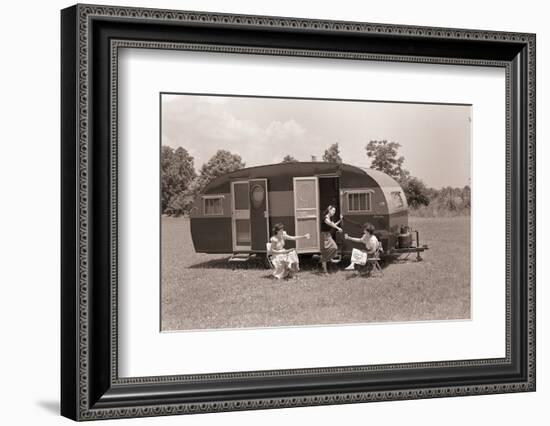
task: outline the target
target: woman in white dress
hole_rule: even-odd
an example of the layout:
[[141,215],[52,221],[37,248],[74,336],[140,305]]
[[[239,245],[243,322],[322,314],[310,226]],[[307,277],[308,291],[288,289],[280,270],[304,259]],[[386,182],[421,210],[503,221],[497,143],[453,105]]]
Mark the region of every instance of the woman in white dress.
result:
[[272,262],[274,267],[273,276],[279,279],[285,278],[289,276],[291,272],[297,272],[299,269],[299,261],[297,253],[295,249],[285,249],[285,240],[309,239],[311,234],[306,234],[302,236],[292,236],[287,234],[284,230],[284,224],[278,223],[273,226],[273,235],[270,240],[271,246],[271,252],[273,253]]
[[[365,223],[363,226],[363,235],[359,238],[351,237],[347,234],[345,234],[345,239],[358,243],[364,244],[366,249],[367,257],[373,255],[379,247],[379,242],[377,238],[374,234],[375,229],[373,225],[369,223]],[[355,270],[355,262],[352,260],[349,266],[344,269],[348,270]]]

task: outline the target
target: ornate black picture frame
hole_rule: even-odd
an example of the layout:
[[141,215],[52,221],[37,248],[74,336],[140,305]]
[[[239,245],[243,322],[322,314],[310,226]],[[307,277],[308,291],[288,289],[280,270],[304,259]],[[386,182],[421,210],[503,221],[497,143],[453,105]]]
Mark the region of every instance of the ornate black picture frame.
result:
[[[61,414],[75,420],[84,420],[241,410],[528,391],[535,391],[535,34],[517,33],[286,18],[84,5],[77,5],[61,11],[62,87],[61,153],[62,173],[61,392]],[[313,369],[261,371],[197,375],[124,378],[118,377],[117,278],[117,52],[120,47],[194,50],[282,56],[291,55],[325,58],[503,67],[506,71],[506,193],[507,201],[506,224],[506,354],[505,358],[366,366],[329,366]]]

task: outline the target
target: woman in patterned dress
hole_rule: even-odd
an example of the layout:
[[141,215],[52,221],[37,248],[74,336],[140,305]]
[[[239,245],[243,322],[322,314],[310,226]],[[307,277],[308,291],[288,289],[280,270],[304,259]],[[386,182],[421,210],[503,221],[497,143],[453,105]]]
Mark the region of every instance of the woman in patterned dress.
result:
[[284,224],[278,223],[273,226],[273,235],[270,240],[271,246],[271,252],[273,253],[272,262],[274,267],[273,276],[279,279],[288,277],[291,272],[297,272],[299,269],[299,261],[297,253],[295,249],[284,249],[285,240],[310,239],[310,234],[306,234],[302,236],[292,236],[287,234],[284,230]]
[[323,214],[323,219],[321,223],[321,245],[320,249],[321,253],[321,259],[323,271],[324,274],[328,274],[327,267],[327,262],[330,261],[336,263],[340,260],[335,260],[338,250],[337,244],[332,237],[331,230],[334,229],[338,232],[342,232],[342,228],[339,226],[343,218],[342,214],[339,221],[333,223],[332,218],[336,214],[336,209],[333,205],[329,205],[325,210]]

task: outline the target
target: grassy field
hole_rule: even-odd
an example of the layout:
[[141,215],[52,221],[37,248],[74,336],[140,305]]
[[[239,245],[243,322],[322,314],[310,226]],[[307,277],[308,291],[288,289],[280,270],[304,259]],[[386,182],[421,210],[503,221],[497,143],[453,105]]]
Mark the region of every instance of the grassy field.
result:
[[328,277],[320,275],[317,260],[302,261],[300,273],[295,278],[287,280],[275,280],[263,265],[251,263],[246,269],[232,269],[227,262],[228,256],[194,253],[187,218],[163,217],[162,225],[162,330],[256,327],[403,321],[466,319],[470,317],[470,217],[428,218],[409,218],[409,224],[420,231],[421,244],[428,244],[430,249],[423,254],[424,261],[416,262],[413,253],[406,259],[383,264],[383,277],[356,277],[350,272],[335,267]]

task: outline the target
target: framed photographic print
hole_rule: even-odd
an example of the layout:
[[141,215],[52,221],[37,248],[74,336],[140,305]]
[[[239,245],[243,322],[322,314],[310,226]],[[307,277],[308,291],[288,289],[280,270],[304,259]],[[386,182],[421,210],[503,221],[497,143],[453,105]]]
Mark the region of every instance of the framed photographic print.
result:
[[62,53],[62,340],[61,413],[76,420],[150,416],[529,391],[535,391],[535,38],[533,34],[85,5],[77,5],[61,11]]

